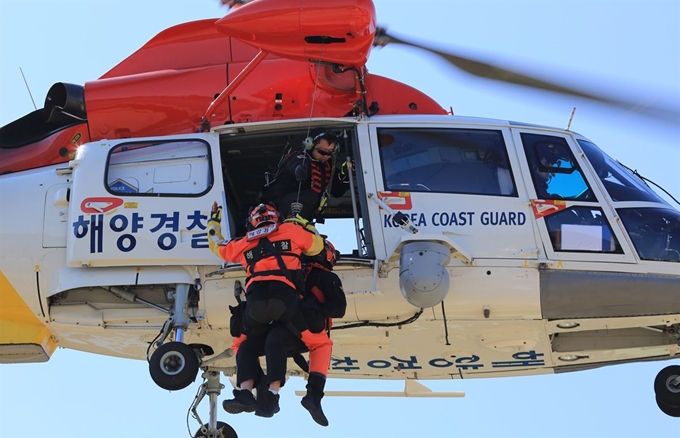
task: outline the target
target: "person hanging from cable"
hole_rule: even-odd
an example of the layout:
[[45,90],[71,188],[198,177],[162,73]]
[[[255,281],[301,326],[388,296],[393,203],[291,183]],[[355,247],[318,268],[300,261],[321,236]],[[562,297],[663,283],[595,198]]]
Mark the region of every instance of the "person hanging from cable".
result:
[[324,131],[314,137],[306,140],[304,150],[300,152],[293,152],[285,157],[278,172],[273,181],[268,184],[261,200],[263,202],[274,202],[280,209],[284,217],[289,218],[299,215],[303,220],[312,221],[321,218],[328,196],[341,197],[349,188],[349,174],[347,161],[343,162],[339,169],[336,169],[336,159],[339,148],[339,136],[333,131]]
[[[288,345],[292,344],[294,339],[301,339],[310,350],[322,349],[330,351],[333,345],[328,337],[315,335],[308,330],[304,319],[298,310],[299,294],[303,287],[304,276],[300,259],[301,255],[314,256],[324,249],[323,240],[311,223],[301,227],[298,222],[283,222],[281,216],[273,205],[263,203],[253,209],[248,220],[246,237],[225,241],[221,233],[221,209],[214,202],[208,224],[207,231],[209,246],[212,252],[227,262],[238,262],[245,268],[248,279],[246,284],[245,333],[248,337],[239,345],[237,357],[237,384],[239,388],[234,390],[234,399],[224,401],[223,406],[229,413],[254,412],[259,416],[270,417],[279,411],[279,389],[285,384],[285,379]],[[259,345],[264,345],[265,359],[267,364],[269,389],[259,404],[252,392],[258,368]]]
[[[304,270],[306,274],[305,284],[300,310],[309,329],[302,333],[301,339],[291,336],[275,322],[269,330],[274,333],[271,338],[257,340],[246,342],[248,338],[243,332],[243,320],[242,304],[239,297],[239,306],[232,307],[231,332],[234,339],[231,347],[238,358],[241,345],[245,344],[245,348],[254,350],[246,354],[262,356],[266,350],[266,343],[275,340],[286,347],[288,357],[292,357],[304,372],[308,374],[307,393],[300,402],[310,413],[315,422],[326,427],[329,423],[321,407],[321,402],[331,358],[331,343],[329,333],[332,326],[332,318],[343,318],[346,310],[346,299],[340,278],[331,271],[339,256],[331,242],[325,239],[324,251],[313,257],[302,257]],[[260,383],[267,379],[258,364],[258,368],[255,373],[254,385],[258,390],[258,398],[267,388]],[[223,405],[228,412],[236,413],[243,412],[228,399]],[[309,363],[300,354],[309,351]]]
[[[308,374],[307,393],[301,402],[318,424],[326,427],[329,423],[321,407],[321,401],[330,364],[332,345],[329,338],[329,332],[332,325],[332,318],[343,318],[346,310],[346,300],[340,278],[331,271],[339,257],[338,252],[329,240],[324,240],[324,251],[313,257],[302,257],[303,269],[305,273],[305,285],[300,309],[308,329],[302,333],[301,340],[291,336],[276,323],[271,326],[272,337],[246,342],[247,354],[261,356],[266,353],[266,343],[275,340],[281,345],[285,345],[287,356],[292,357],[301,369]],[[244,334],[243,319],[243,303],[239,302],[238,306],[232,308],[231,333],[234,339],[231,347],[238,359],[241,346],[248,337]],[[259,366],[254,373],[254,386],[259,389],[258,395],[267,390],[257,383],[263,380],[264,374]],[[228,400],[223,405],[228,412],[237,413],[242,412],[241,408]],[[309,363],[305,362],[300,353],[309,351]]]

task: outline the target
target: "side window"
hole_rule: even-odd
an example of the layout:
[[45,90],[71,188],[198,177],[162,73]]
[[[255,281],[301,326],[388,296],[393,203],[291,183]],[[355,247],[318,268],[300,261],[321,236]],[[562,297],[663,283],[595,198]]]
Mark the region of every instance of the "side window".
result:
[[546,216],[545,219],[554,251],[613,253],[619,254],[623,253],[621,246],[612,231],[600,208],[580,207],[571,207]]
[[562,199],[596,201],[595,197],[585,179],[565,139],[560,137],[526,133],[522,133],[521,136],[531,175],[538,199]]
[[429,192],[490,195],[495,196],[518,196],[514,181],[501,131],[462,129],[428,129],[424,128],[408,129],[378,128],[378,141],[385,188],[394,191]]
[[208,144],[199,140],[183,141],[150,142],[138,143],[125,143],[117,145],[110,151],[105,179],[108,191],[114,194],[157,196],[170,195],[198,196],[207,192],[213,183]]

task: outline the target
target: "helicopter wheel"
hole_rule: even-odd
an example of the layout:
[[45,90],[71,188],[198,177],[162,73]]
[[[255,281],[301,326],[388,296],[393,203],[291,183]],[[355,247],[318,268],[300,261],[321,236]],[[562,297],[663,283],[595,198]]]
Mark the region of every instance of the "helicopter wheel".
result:
[[197,355],[191,347],[181,342],[170,342],[160,346],[153,354],[149,363],[149,372],[154,382],[160,387],[170,391],[183,389],[191,384],[196,378],[199,368],[199,361]]
[[660,410],[668,416],[680,418],[680,405],[673,405],[668,403],[661,399],[657,395],[656,400],[657,404]]
[[680,407],[680,366],[676,365],[669,366],[661,370],[656,377],[654,383],[654,390],[656,395],[657,401],[670,406]]
[[[231,426],[224,422],[218,421],[217,424],[217,430],[222,434],[213,434],[209,433],[207,434],[203,434],[200,428],[196,433],[193,438],[239,438],[236,432]],[[204,427],[208,429],[208,424],[205,424]]]

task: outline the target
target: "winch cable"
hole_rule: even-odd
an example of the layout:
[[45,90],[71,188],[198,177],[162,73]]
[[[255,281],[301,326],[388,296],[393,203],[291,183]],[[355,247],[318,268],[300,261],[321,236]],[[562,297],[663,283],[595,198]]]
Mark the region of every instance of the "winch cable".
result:
[[[302,166],[305,166],[305,162],[309,146],[307,143],[311,141],[310,137],[311,127],[313,117],[316,98],[316,94],[318,87],[320,67],[320,63],[316,63],[316,71],[310,113],[305,141],[304,142],[304,150],[302,162]],[[299,201],[302,183],[302,181],[298,181],[298,189],[295,203],[291,204],[291,213],[294,218],[299,213],[300,213],[302,206]],[[321,43],[319,59],[323,59],[323,54],[324,44]]]

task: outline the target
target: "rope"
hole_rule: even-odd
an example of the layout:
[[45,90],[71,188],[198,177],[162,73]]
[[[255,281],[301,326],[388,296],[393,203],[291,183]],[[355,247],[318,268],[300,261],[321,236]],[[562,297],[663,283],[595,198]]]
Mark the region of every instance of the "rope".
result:
[[[310,137],[311,127],[315,102],[316,98],[316,93],[318,88],[320,64],[318,62],[316,65],[316,71],[314,88],[312,97],[312,101],[306,137]],[[298,184],[298,189],[296,199],[296,204],[299,204],[299,200],[301,189],[302,180]],[[303,156],[302,164],[304,167],[307,154],[307,149],[305,148]],[[324,45],[322,42],[319,59],[323,59],[323,53]],[[294,217],[296,214],[291,205],[291,214],[292,212]]]

